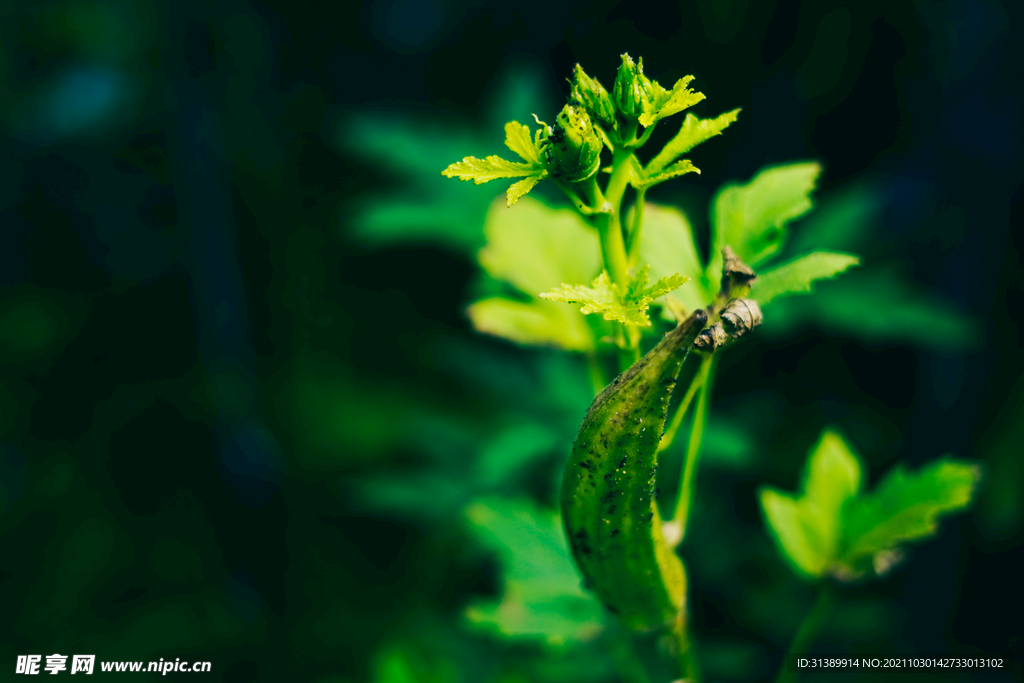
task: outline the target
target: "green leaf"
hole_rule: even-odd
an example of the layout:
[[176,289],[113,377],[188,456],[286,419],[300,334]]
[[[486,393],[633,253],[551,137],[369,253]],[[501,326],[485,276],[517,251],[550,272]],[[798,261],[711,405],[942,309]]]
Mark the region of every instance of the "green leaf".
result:
[[480,184],[501,178],[529,176],[539,172],[535,165],[509,161],[493,155],[481,160],[475,157],[465,157],[462,161],[451,164],[441,173],[446,177],[457,177],[463,180],[473,180],[475,184]]
[[691,113],[687,114],[678,133],[651,161],[645,169],[648,174],[654,174],[664,168],[678,157],[714,136],[721,134],[723,130],[736,120],[741,109],[738,109],[725,113],[713,119],[699,119]]
[[651,286],[647,286],[650,267],[645,265],[631,279],[624,288],[612,282],[605,270],[593,281],[591,287],[565,284],[548,292],[540,294],[542,298],[569,303],[582,303],[581,313],[602,313],[605,319],[638,326],[650,326],[651,322],[646,312],[652,301],[676,289],[690,279],[678,274],[669,275],[660,279]]
[[495,179],[526,176],[525,180],[513,184],[507,191],[507,207],[511,208],[520,198],[531,190],[547,173],[541,155],[546,142],[539,130],[535,139],[531,139],[529,128],[513,121],[505,125],[506,138],[505,144],[523,158],[527,163],[512,162],[496,156],[489,156],[482,160],[471,156],[448,166],[441,174],[446,177],[457,177],[463,180],[473,180],[475,184],[481,184]]
[[542,164],[540,150],[531,136],[530,130],[528,126],[520,124],[513,120],[505,125],[506,138],[505,143],[511,150],[515,152],[528,163],[536,166]]
[[853,266],[859,265],[860,261],[859,257],[847,254],[824,252],[813,252],[759,275],[753,284],[752,297],[762,305],[778,297],[811,292],[811,285],[815,280],[831,278]]
[[601,632],[604,609],[597,599],[584,591],[567,549],[562,526],[556,514],[536,507],[530,501],[490,498],[475,502],[465,511],[470,530],[479,543],[497,553],[501,565],[503,590],[501,600],[478,601],[466,610],[468,620],[479,627],[512,639],[542,640],[555,645],[591,640]]
[[802,162],[763,169],[746,185],[729,184],[720,190],[713,202],[714,244],[708,269],[709,276],[720,273],[722,264],[721,250],[726,245],[730,246],[741,260],[755,268],[779,249],[786,224],[808,212],[813,205],[810,195],[821,172],[821,166],[815,162]]
[[809,458],[800,498],[765,487],[759,493],[762,507],[770,530],[784,556],[802,576],[815,579],[828,574],[842,580],[859,578],[871,567],[878,575],[887,571],[900,557],[900,544],[933,535],[937,531],[937,516],[962,509],[969,504],[980,473],[976,465],[946,457],[925,466],[917,474],[908,474],[899,464],[871,493],[860,495],[861,469],[857,458],[838,434],[826,431]]
[[688,159],[683,159],[665,168],[659,172],[652,174],[641,172],[637,175],[637,180],[631,181],[635,188],[647,188],[661,183],[672,178],[693,172],[700,173],[700,170],[693,165]]
[[694,279],[693,283],[666,296],[675,299],[689,313],[708,304],[712,295],[708,282],[704,279],[703,270],[694,240],[692,227],[685,215],[678,208],[651,203],[645,203],[642,232],[638,261],[649,264],[651,277],[661,278],[674,273],[681,273]]
[[678,80],[671,91],[667,91],[655,81],[650,81],[650,86],[643,104],[643,112],[639,117],[639,123],[647,128],[662,119],[680,112],[702,101],[705,97],[702,93],[689,90],[687,86],[695,77],[687,76]]
[[474,302],[466,311],[475,329],[482,333],[504,338],[519,344],[538,346],[550,346],[575,351],[587,352],[594,349],[594,334],[579,312],[561,305],[541,300],[521,302],[499,297],[494,297]]
[[600,271],[601,257],[596,232],[571,208],[551,208],[537,200],[525,198],[512,209],[505,209],[496,202],[488,212],[484,226],[486,245],[478,254],[479,263],[491,277],[510,283],[523,293],[532,296],[565,282],[589,281]]
[[530,297],[529,301],[521,302],[499,297],[476,302],[466,310],[476,330],[521,344],[551,346],[578,351],[590,351],[594,346],[594,333],[580,312],[535,297],[541,292],[566,281],[590,280],[600,268],[599,245],[592,230],[575,211],[568,209],[552,209],[538,201],[526,198],[510,210],[495,203],[488,213],[484,228],[487,244],[478,254],[479,263],[492,278],[507,282]]
[[506,203],[507,208],[510,208],[518,202],[520,198],[527,194],[535,185],[547,175],[547,171],[542,171],[540,174],[531,176],[515,183],[508,188],[506,195],[507,200]]
[[782,553],[802,576],[813,578],[822,576],[834,560],[841,540],[843,506],[858,493],[861,479],[861,469],[857,458],[842,438],[835,432],[825,431],[809,457],[802,487],[802,496],[797,497],[766,487],[759,492],[760,501],[770,530]]
[[917,540],[934,535],[937,530],[939,516],[963,509],[970,503],[976,485],[980,478],[980,470],[975,464],[946,457],[924,466],[917,473],[908,473],[899,463],[873,492],[859,499],[846,510],[845,519],[846,538],[839,558],[842,563],[854,569],[862,559],[893,551],[901,543]]

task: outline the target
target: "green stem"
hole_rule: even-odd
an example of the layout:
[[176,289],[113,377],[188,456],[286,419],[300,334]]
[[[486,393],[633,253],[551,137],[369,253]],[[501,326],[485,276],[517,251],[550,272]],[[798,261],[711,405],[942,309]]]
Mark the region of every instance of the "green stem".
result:
[[776,678],[776,683],[785,683],[794,681],[799,677],[797,673],[787,671],[786,665],[790,657],[807,652],[818,634],[823,622],[834,602],[831,589],[826,585],[821,585],[814,603],[799,627],[790,645]]
[[702,384],[691,430],[681,484],[679,498],[673,518],[673,522],[679,526],[680,543],[685,536],[693,492],[693,482],[700,451],[702,438],[707,416],[707,410],[712,382],[711,377],[714,355],[707,355],[702,358],[700,372],[703,376]]
[[701,683],[701,673],[697,664],[694,650],[688,632],[685,614],[681,613],[680,618],[672,630],[675,636],[678,649],[677,658],[680,674],[687,683]]
[[703,364],[697,374],[693,377],[685,395],[677,408],[669,427],[664,432],[658,446],[658,452],[661,452],[669,448],[672,444],[680,426],[683,418],[688,409],[697,390],[702,386],[706,376],[706,372],[702,372],[704,367]]
[[555,177],[550,177],[553,181],[565,194],[572,202],[575,207],[582,215],[589,216],[601,213],[603,201],[603,197],[600,196],[600,190],[597,189],[596,182],[591,178],[592,188],[585,184],[581,184],[582,189],[588,194],[589,205],[581,198],[573,186],[565,181]]
[[624,146],[630,149],[636,149],[642,147],[648,140],[653,132],[656,122],[648,127],[647,126],[639,138],[636,138],[631,142]]
[[628,263],[631,267],[635,267],[638,263],[641,232],[643,223],[645,200],[646,188],[641,188],[636,192],[637,196],[634,205],[634,210],[633,221],[628,233],[627,250]]

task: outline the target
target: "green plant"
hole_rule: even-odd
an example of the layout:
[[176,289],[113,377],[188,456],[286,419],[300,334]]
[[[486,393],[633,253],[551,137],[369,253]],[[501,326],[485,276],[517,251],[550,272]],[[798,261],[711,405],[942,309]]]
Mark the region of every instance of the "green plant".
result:
[[[481,183],[518,178],[506,191],[506,206],[517,214],[515,222],[492,222],[479,261],[490,276],[513,286],[525,299],[499,295],[482,298],[468,309],[475,328],[520,344],[553,346],[587,355],[596,398],[581,427],[563,479],[562,518],[569,545],[586,583],[631,631],[670,631],[679,663],[672,677],[701,678],[687,631],[685,568],[675,550],[685,539],[718,355],[762,322],[761,307],[789,296],[810,293],[815,281],[831,278],[860,263],[857,255],[815,250],[779,265],[773,263],[790,223],[809,212],[821,166],[811,161],[765,168],[748,183],[725,185],[713,199],[710,257],[702,259],[689,224],[680,212],[645,201],[648,188],[698,170],[684,155],[736,122],[739,109],[706,120],[687,113],[675,136],[644,163],[638,156],[660,122],[699,103],[705,96],[689,89],[692,77],[682,78],[670,90],[644,75],[643,64],[624,54],[611,92],[576,65],[569,100],[551,126],[537,119],[535,131],[516,121],[505,124],[506,145],[523,160],[467,157],[443,170],[443,175]],[[764,488],[759,496],[766,520],[781,553],[800,576],[821,586],[821,598],[794,640],[792,652],[806,650],[830,598],[826,585],[885,573],[901,558],[900,545],[935,533],[937,515],[966,507],[979,476],[975,466],[947,458],[910,476],[898,469],[870,494],[860,495],[861,465],[838,433],[827,431],[809,457],[801,498]],[[672,445],[691,406],[695,406],[686,437],[686,454],[672,512],[662,522],[655,487],[658,454]],[[554,210],[524,196],[543,180],[550,180],[570,199],[576,213]],[[687,354],[699,360],[684,377],[685,390],[670,421],[667,417],[671,392]],[[644,356],[664,320],[680,324]],[[661,311],[655,322],[651,318],[652,305]]]

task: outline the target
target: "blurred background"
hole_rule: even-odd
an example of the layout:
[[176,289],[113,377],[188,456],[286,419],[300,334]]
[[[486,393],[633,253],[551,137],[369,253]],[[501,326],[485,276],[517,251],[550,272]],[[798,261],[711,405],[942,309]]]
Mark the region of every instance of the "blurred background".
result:
[[[466,155],[501,154],[505,120],[552,119],[569,92],[566,80],[577,61],[610,88],[622,51],[644,58],[647,74],[665,84],[689,73],[708,98],[694,110],[703,118],[742,106],[739,122],[691,156],[704,173],[658,187],[648,199],[682,207],[704,237],[708,201],[722,182],[748,179],[766,164],[814,158],[825,164],[817,210],[792,230],[790,254],[821,246],[863,254],[863,268],[773,311],[758,338],[729,354],[719,373],[687,557],[697,649],[710,680],[747,681],[770,677],[811,601],[811,589],[788,572],[764,530],[754,492],[764,482],[792,491],[807,452],[824,426],[836,425],[859,451],[875,483],[897,460],[917,465],[947,452],[982,462],[986,475],[977,501],[884,580],[848,587],[822,631],[820,653],[1019,653],[1024,489],[1024,357],[1020,354],[1022,313],[1021,3],[972,0],[855,3],[728,0],[662,4],[383,0],[351,4],[59,0],[5,3],[0,11],[0,345],[0,659],[6,669],[19,654],[94,653],[100,660],[212,660],[211,680],[353,683],[643,680],[601,611],[578,587],[552,514],[561,467],[591,394],[584,361],[567,353],[518,347],[472,332],[464,307],[497,287],[475,265],[489,205],[505,188],[443,180],[440,170]],[[921,680],[982,680],[931,673]]]

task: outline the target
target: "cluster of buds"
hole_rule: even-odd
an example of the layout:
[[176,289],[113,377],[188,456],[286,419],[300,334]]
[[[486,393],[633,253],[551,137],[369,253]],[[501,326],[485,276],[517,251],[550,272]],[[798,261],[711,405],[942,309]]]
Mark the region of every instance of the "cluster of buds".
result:
[[547,149],[548,161],[554,175],[570,182],[580,182],[594,176],[599,169],[602,144],[584,107],[570,103],[563,107],[548,138],[549,144]]

